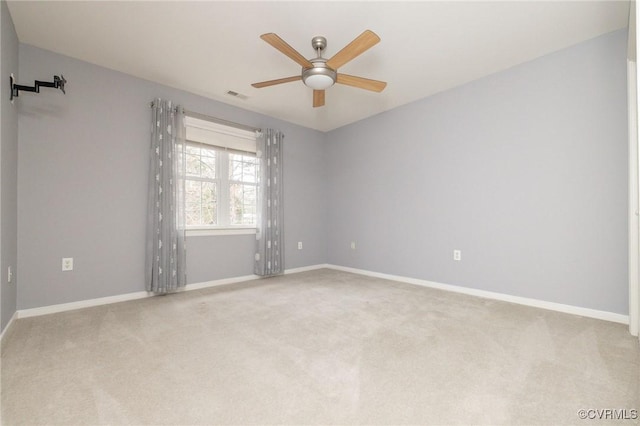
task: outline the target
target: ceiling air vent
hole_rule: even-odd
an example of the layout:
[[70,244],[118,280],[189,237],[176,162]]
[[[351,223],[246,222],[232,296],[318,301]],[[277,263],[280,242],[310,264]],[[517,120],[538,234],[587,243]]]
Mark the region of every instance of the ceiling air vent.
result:
[[242,100],[247,100],[248,98],[249,97],[245,95],[234,91],[229,90],[225,93],[228,95]]

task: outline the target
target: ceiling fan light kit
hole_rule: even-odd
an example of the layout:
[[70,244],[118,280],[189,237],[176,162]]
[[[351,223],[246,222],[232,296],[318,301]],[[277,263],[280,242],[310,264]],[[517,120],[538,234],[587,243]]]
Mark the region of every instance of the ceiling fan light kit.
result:
[[370,30],[366,30],[359,36],[328,60],[322,57],[322,53],[326,47],[327,42],[325,37],[317,36],[312,39],[312,45],[318,56],[308,60],[274,33],[263,34],[261,38],[278,50],[302,66],[301,77],[295,76],[251,84],[256,88],[261,88],[284,83],[300,80],[307,86],[314,90],[313,99],[313,107],[324,106],[324,90],[329,88],[336,83],[373,91],[380,92],[386,87],[386,83],[381,81],[367,79],[360,77],[338,74],[337,69],[379,42],[380,38]]
[[315,64],[313,68],[303,69],[302,74],[302,78],[305,85],[315,90],[324,90],[334,85],[338,74],[333,70],[327,67],[323,61],[322,63],[311,61]]

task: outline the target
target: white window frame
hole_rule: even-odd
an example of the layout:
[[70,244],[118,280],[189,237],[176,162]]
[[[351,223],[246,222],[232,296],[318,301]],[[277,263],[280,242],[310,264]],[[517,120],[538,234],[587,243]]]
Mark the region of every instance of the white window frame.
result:
[[[189,130],[187,129],[187,144],[191,146],[207,147],[216,151],[216,178],[185,178],[189,180],[195,180],[215,183],[218,207],[217,212],[217,219],[218,225],[190,225],[186,226],[187,236],[236,235],[256,234],[256,224],[248,225],[230,225],[230,212],[228,206],[230,199],[230,185],[234,183],[247,184],[243,182],[229,179],[229,170],[230,154],[237,154],[249,156],[256,156],[255,133],[251,137],[249,132],[202,119],[186,116],[186,128],[192,127],[197,129],[196,140],[189,140]],[[217,143],[212,143],[206,138],[207,132],[215,132],[222,138]],[[252,143],[246,141],[229,139],[229,136],[236,136],[242,139],[254,138]],[[226,204],[228,208],[220,208]]]

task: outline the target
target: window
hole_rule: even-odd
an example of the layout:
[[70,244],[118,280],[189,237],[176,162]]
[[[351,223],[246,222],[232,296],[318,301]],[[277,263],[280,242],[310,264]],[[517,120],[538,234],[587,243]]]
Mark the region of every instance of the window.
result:
[[257,214],[257,173],[258,165],[256,155],[251,156],[231,153],[228,153],[229,175],[230,225],[251,225],[255,226]]
[[186,147],[185,212],[187,228],[195,229],[218,228],[252,228],[256,226],[257,210],[257,195],[258,163],[254,133],[187,116],[186,121]]

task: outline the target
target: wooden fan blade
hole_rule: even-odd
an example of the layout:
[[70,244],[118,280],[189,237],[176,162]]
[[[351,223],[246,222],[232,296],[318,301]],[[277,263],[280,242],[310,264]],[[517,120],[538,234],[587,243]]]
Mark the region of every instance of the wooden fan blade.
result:
[[320,107],[325,105],[325,90],[314,90],[313,93],[313,107]]
[[327,66],[335,70],[355,58],[379,42],[380,38],[376,34],[369,30],[365,30],[365,31],[326,62]]
[[273,80],[254,83],[251,85],[256,88],[261,88],[279,84],[286,83],[294,81],[301,80],[301,76],[294,76],[290,77]]
[[279,36],[274,33],[267,33],[260,36],[261,40],[262,39],[287,56],[305,68],[309,68],[313,67],[313,64],[283,40]]
[[382,81],[375,80],[344,74],[338,74],[336,81],[337,83],[351,86],[363,89],[377,92],[381,92],[386,87],[387,83]]

